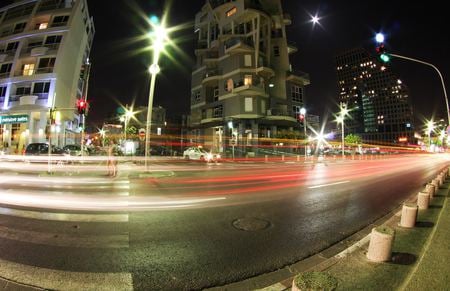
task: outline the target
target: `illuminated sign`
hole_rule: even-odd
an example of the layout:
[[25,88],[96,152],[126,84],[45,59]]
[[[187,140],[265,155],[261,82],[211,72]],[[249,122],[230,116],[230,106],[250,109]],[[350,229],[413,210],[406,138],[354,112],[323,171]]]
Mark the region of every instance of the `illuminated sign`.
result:
[[398,140],[400,142],[407,142],[408,141],[407,137],[399,137]]
[[235,7],[233,7],[233,8],[229,10],[226,12],[226,16],[229,17],[233,15],[237,12],[237,8]]
[[29,120],[29,116],[27,115],[12,115],[8,116],[0,116],[0,124],[10,124],[27,123]]

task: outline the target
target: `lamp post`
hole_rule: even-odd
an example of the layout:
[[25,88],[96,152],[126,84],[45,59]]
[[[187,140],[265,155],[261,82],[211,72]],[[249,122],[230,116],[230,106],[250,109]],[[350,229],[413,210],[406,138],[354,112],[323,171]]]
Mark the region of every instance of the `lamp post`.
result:
[[159,58],[164,49],[164,47],[168,37],[166,28],[162,25],[157,24],[153,19],[151,24],[153,28],[153,32],[151,37],[153,52],[153,60],[152,64],[149,69],[151,76],[149,93],[147,115],[146,123],[145,142],[145,169],[148,170],[148,158],[150,150],[150,142],[152,111],[156,76],[160,71],[158,64]]
[[133,117],[136,112],[133,112],[133,108],[131,106],[131,109],[125,108],[125,113],[123,117],[124,117],[124,139],[126,143],[127,137],[127,128],[129,120]]
[[342,138],[341,144],[342,154],[342,158],[345,159],[344,144],[345,140],[344,129],[344,123],[345,117],[348,113],[349,112],[346,106],[341,104],[340,106],[340,110],[339,115],[338,115],[336,120],[339,125],[340,122],[341,126],[341,140]]
[[[303,123],[304,131],[305,141],[307,141],[307,133],[306,128],[307,126],[306,121],[306,109],[302,107],[300,110],[300,114],[303,115]],[[304,155],[306,161],[307,158],[307,142],[305,142],[305,151]]]
[[427,125],[427,129],[429,142],[429,149],[431,152],[431,133],[434,129],[434,124],[433,120],[429,120],[431,121],[428,121],[426,125]]

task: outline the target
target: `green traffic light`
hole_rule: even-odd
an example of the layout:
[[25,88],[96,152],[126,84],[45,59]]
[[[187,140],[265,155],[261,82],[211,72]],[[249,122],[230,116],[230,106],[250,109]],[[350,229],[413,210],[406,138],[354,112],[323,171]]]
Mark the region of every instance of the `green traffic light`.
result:
[[385,64],[386,63],[390,61],[390,56],[388,54],[384,53],[380,55],[381,62],[382,60]]

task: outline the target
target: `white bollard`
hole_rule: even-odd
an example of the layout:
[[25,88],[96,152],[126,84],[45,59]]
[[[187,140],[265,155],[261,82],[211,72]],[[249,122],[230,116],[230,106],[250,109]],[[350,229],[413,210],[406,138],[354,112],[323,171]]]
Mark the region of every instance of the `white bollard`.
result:
[[419,192],[417,200],[417,204],[419,209],[428,209],[430,200],[430,195],[426,192]]
[[373,228],[371,233],[369,246],[367,254],[367,258],[372,261],[377,262],[383,262],[391,260],[391,255],[392,245],[394,240],[395,232],[392,228],[385,226],[378,226],[380,227]]
[[268,155],[265,155],[265,162],[268,162]]
[[434,185],[435,189],[435,196],[439,188],[439,182],[435,179],[433,179],[431,183]]
[[412,228],[415,226],[417,217],[418,210],[418,206],[413,203],[404,203],[402,209],[402,213],[400,222],[400,226],[406,228]]
[[300,155],[297,155],[297,162],[301,161],[300,160]]
[[285,160],[285,156],[283,154],[282,156],[282,160],[284,163]]
[[433,199],[435,192],[435,186],[432,184],[428,183],[426,186],[425,191],[429,193],[430,197],[430,200]]

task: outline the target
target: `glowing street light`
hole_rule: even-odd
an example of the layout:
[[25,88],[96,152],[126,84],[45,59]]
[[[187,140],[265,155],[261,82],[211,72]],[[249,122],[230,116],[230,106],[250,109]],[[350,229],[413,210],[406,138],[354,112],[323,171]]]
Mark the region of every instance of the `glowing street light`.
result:
[[[121,122],[122,120],[124,123],[124,139],[126,142],[127,138],[127,126],[130,119],[131,118],[137,113],[135,111],[134,113],[132,106],[131,109],[126,108],[123,110],[125,110],[124,114],[121,118]],[[122,119],[123,117],[123,121]]]
[[342,152],[342,158],[345,159],[344,144],[345,140],[344,133],[344,126],[345,116],[348,115],[349,111],[346,106],[346,105],[341,104],[340,106],[340,110],[339,114],[336,118],[336,122],[341,124],[341,136],[342,140],[341,144]]
[[384,43],[385,37],[383,36],[385,35],[381,33],[377,33],[375,37],[376,42],[379,43]]
[[158,63],[160,55],[164,50],[164,48],[168,41],[168,31],[164,25],[164,21],[159,25],[159,21],[155,21],[158,17],[152,17],[150,24],[154,30],[149,34],[150,39],[152,43],[153,56],[153,60],[149,70],[151,77],[148,104],[146,125],[145,140],[145,169],[148,170],[148,158],[150,150],[150,135],[151,127],[152,111],[156,77],[160,70]]
[[433,120],[429,120],[431,121],[427,121],[426,125],[428,134],[429,144],[429,148],[431,151],[431,132],[434,130],[435,126]]
[[[303,123],[305,139],[306,139],[307,135],[306,128],[307,124],[306,126],[306,109],[302,107],[300,110],[300,113],[303,117]],[[307,158],[307,143],[305,143],[305,152],[304,157],[305,155],[305,161]]]

